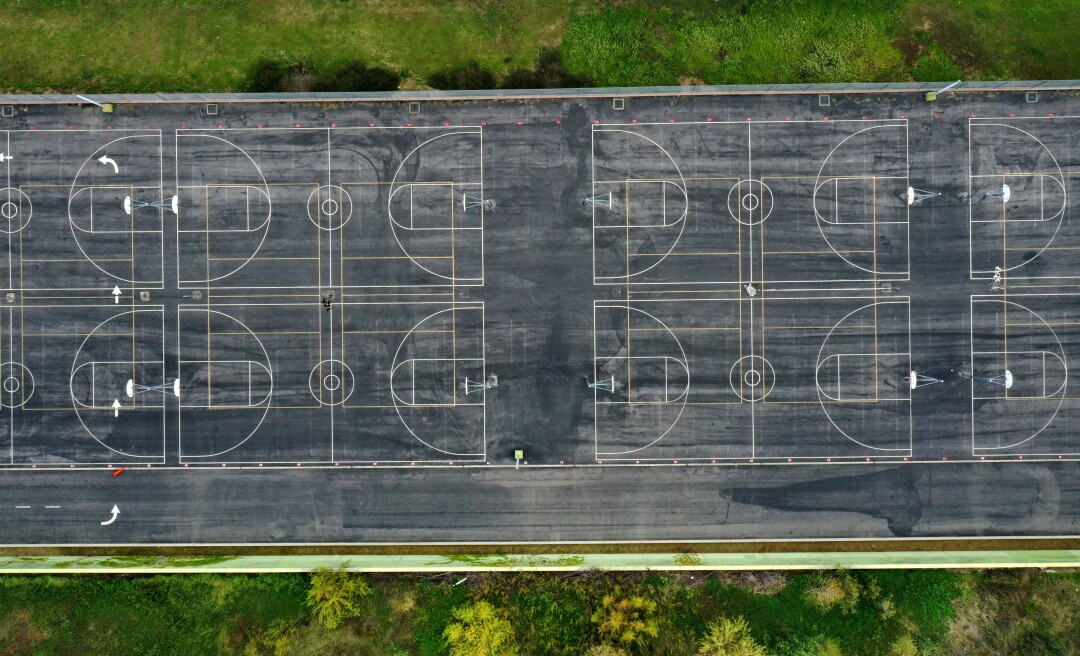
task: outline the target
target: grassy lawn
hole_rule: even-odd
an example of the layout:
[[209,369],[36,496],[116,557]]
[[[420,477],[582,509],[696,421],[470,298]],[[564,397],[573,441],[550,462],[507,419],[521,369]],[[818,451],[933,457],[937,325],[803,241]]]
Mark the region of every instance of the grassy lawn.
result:
[[288,66],[306,61],[308,68],[322,75],[351,59],[403,72],[403,88],[422,88],[433,73],[475,61],[501,78],[512,69],[534,65],[542,47],[558,47],[569,72],[589,75],[596,85],[645,85],[700,81],[713,84],[744,83],[824,82],[1021,78],[1080,78],[1080,3],[1070,0],[676,0],[659,9],[642,0],[609,1],[599,0],[6,0],[0,23],[7,47],[0,61],[0,85],[6,90],[111,92],[238,91],[247,89],[256,60],[267,57]]

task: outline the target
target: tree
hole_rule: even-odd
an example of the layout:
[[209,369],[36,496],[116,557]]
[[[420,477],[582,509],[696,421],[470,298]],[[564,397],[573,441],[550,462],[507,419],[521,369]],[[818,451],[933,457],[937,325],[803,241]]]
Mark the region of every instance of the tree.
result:
[[473,61],[459,68],[439,71],[431,75],[428,81],[431,86],[437,89],[450,90],[479,90],[495,88],[496,82],[494,74],[482,68],[477,62]]
[[591,617],[591,621],[598,625],[598,631],[602,637],[613,639],[622,645],[638,645],[644,643],[646,637],[657,637],[659,633],[659,625],[656,618],[657,602],[640,596],[633,596],[622,598],[607,594],[602,600],[600,607],[595,610]]
[[257,61],[253,69],[248,88],[249,91],[259,93],[277,92],[281,90],[284,79],[284,71],[282,66],[279,62],[264,58]]
[[448,625],[442,634],[449,644],[451,656],[517,656],[519,652],[515,642],[514,631],[504,612],[485,601],[481,601],[454,609],[453,616],[456,621]]
[[337,569],[319,568],[311,571],[310,586],[307,597],[307,602],[318,622],[327,629],[335,629],[347,619],[361,615],[360,601],[371,593],[371,589],[362,576],[345,572],[344,565]]
[[862,591],[858,580],[847,569],[839,568],[832,573],[818,573],[805,592],[807,600],[813,605],[823,610],[829,610],[835,607],[839,608],[845,615],[854,611],[858,604]]
[[320,78],[315,87],[317,91],[358,92],[387,91],[396,90],[400,83],[400,74],[385,68],[367,66],[364,62],[357,60],[351,60],[345,62],[328,77]]
[[754,641],[749,632],[749,626],[743,617],[739,616],[733,619],[722,617],[716,622],[709,625],[708,631],[701,641],[698,656],[767,656],[765,649]]
[[584,652],[582,656],[629,656],[625,650],[605,643],[602,643],[591,647]]

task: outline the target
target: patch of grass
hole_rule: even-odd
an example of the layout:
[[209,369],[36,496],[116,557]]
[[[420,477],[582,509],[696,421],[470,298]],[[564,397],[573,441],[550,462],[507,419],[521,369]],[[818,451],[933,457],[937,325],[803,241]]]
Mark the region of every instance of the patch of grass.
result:
[[909,60],[933,54],[934,46],[920,48],[921,44],[932,43],[951,61],[961,68],[966,79],[1073,79],[1080,76],[1080,4],[1073,0],[1040,0],[1036,2],[1015,2],[1007,0],[953,0],[947,3],[930,0],[909,0],[898,25],[899,45]]
[[150,656],[172,654],[221,654],[223,647],[242,645],[247,634],[264,629],[276,621],[294,621],[304,615],[305,576],[229,576],[191,575],[123,578],[113,577],[0,577],[0,619],[28,613],[27,625],[38,633],[34,655],[135,654]]
[[[239,91],[248,89],[257,64],[264,59],[286,68],[305,61],[311,65],[296,81],[330,79],[350,61],[359,61],[391,75],[350,74],[337,82],[354,87],[384,86],[400,71],[405,89],[418,87],[437,73],[457,71],[472,61],[511,87],[569,84],[625,85],[890,81],[967,78],[1080,78],[1080,4],[1073,0],[1043,0],[1021,3],[1004,0],[845,0],[677,0],[660,7],[643,0],[248,0],[7,0],[0,15],[0,30],[11,47],[0,60],[1,90],[106,92]],[[539,54],[552,46],[563,52],[566,74],[535,75]]]
[[956,615],[949,620],[944,654],[1019,654],[1037,656],[1080,653],[1080,627],[1075,619],[1080,616],[1080,573],[1047,574],[1034,570],[989,571],[967,581],[956,604]]
[[416,595],[417,611],[414,622],[414,643],[420,656],[437,656],[446,652],[446,644],[444,636],[445,629],[453,620],[453,610],[467,601],[467,588],[446,583],[432,583],[426,580],[420,580],[416,586]]
[[612,8],[599,13],[574,17],[567,26],[562,46],[568,70],[592,75],[598,86],[673,85],[689,79],[710,84],[729,84],[873,81],[901,77],[901,54],[890,44],[899,13],[895,4],[877,0],[858,0],[841,4],[809,0],[760,0],[751,3],[722,7],[705,16],[640,8]]

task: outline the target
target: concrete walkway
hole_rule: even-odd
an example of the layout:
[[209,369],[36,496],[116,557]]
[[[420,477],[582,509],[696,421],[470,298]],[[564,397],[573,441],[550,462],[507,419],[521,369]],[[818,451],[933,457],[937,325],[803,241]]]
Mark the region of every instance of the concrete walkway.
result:
[[1019,567],[1060,568],[1080,567],[1080,550],[1038,551],[866,552],[838,553],[806,553],[630,554],[506,555],[362,555],[212,556],[89,556],[10,557],[0,558],[0,574],[38,574],[261,573],[304,572],[316,568],[344,568],[358,572],[444,572],[618,570],[693,570],[816,569],[842,567],[853,569],[920,568],[986,568]]

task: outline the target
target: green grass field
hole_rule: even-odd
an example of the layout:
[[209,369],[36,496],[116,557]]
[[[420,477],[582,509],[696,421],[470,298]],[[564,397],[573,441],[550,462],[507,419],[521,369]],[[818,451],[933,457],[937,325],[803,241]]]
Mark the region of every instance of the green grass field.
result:
[[6,0],[0,19],[5,48],[0,64],[0,87],[8,91],[151,92],[246,90],[256,60],[267,57],[288,66],[303,61],[317,73],[327,73],[345,61],[357,59],[403,73],[403,88],[422,88],[434,72],[475,61],[501,78],[514,68],[533,66],[542,47],[558,47],[569,72],[589,75],[596,86],[674,84],[693,80],[712,84],[990,79],[1080,79],[1080,3],[1075,0],[711,0],[676,0],[660,10],[641,0],[610,2],[598,0]]

